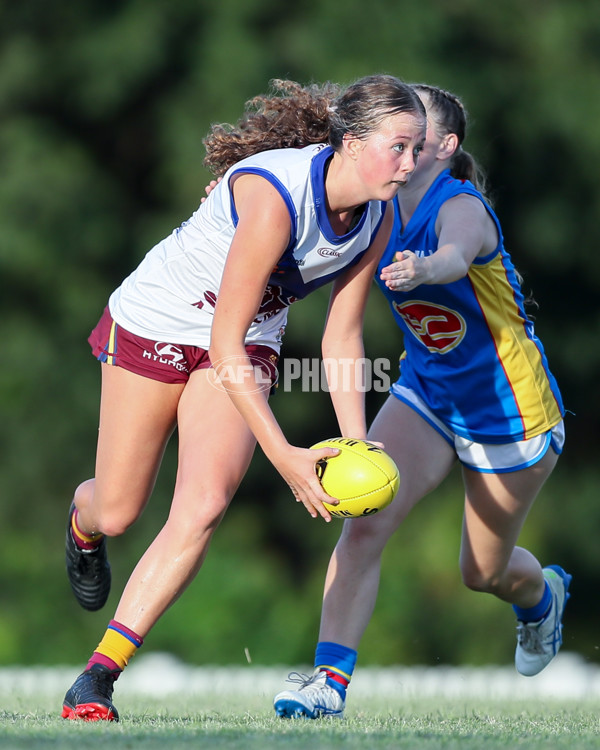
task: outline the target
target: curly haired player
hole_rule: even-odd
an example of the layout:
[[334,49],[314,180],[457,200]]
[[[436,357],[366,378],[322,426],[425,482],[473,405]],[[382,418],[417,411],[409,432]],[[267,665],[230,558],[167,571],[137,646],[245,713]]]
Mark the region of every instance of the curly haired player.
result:
[[[119,716],[112,702],[113,684],[160,616],[174,603],[201,568],[211,538],[248,467],[256,441],[312,517],[331,518],[322,502],[333,502],[319,484],[314,464],[335,449],[310,450],[289,445],[269,406],[268,397],[290,304],[330,281],[333,285],[322,343],[324,357],[362,358],[362,319],[372,279],[390,233],[393,215],[389,202],[412,173],[424,141],[426,125],[423,103],[410,87],[390,75],[367,76],[343,89],[331,84],[303,87],[294,82],[276,81],[274,94],[253,98],[237,126],[214,126],[206,141],[208,166],[224,178],[192,217],[151,250],[138,267],[111,296],[104,314],[89,339],[94,353],[102,364],[102,392],[95,478],[83,482],[76,490],[67,528],[67,569],[74,594],[83,607],[95,611],[105,604],[110,588],[110,569],[106,554],[106,537],[121,535],[140,515],[149,499],[167,441],[177,425],[179,445],[178,471],[168,519],[135,568],[123,592],[115,614],[86,668],[65,695],[62,717],[115,721]],[[332,396],[342,434],[366,438],[364,394],[354,388]]]

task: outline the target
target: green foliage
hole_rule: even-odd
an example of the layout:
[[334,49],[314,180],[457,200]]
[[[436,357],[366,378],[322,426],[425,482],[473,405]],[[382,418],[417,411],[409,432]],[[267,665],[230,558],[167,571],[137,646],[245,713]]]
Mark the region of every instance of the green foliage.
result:
[[[346,81],[370,72],[392,72],[407,80],[431,82],[459,93],[471,113],[471,127],[466,146],[485,167],[510,250],[540,306],[537,325],[570,410],[566,453],[525,528],[526,540],[545,562],[559,561],[575,574],[566,632],[567,646],[597,660],[595,577],[599,561],[595,539],[598,475],[594,452],[600,404],[595,381],[600,357],[598,348],[600,259],[594,247],[600,190],[596,175],[599,152],[600,17],[594,0],[483,3],[472,0],[408,2],[347,0],[341,13],[337,0],[301,0],[286,4],[270,0],[178,0],[64,1],[29,0],[0,7],[0,338],[4,360],[0,372],[0,493],[0,663],[82,661],[102,634],[108,614],[78,611],[64,580],[62,542],[66,512],[73,488],[93,472],[99,376],[85,341],[110,293],[152,245],[195,210],[209,175],[203,167],[202,139],[211,122],[236,120],[245,100],[267,88],[270,77]],[[237,662],[248,652],[258,662],[310,660],[318,623],[322,578],[340,526],[319,524],[305,517],[259,451],[197,581],[155,629],[148,648],[165,648],[195,661]],[[380,600],[360,658],[377,663],[509,661],[511,614],[496,601],[464,590],[457,567],[462,492],[456,476],[416,510],[387,550]],[[133,565],[166,516],[174,473],[175,451],[170,449],[148,512],[128,537],[110,542],[116,582],[110,609]],[[290,439],[304,446],[338,431],[326,393],[278,393],[272,405]],[[292,310],[283,356],[316,357],[327,296],[319,293]],[[367,354],[396,361],[402,343],[376,291],[366,321]],[[371,417],[385,394],[367,394]]]

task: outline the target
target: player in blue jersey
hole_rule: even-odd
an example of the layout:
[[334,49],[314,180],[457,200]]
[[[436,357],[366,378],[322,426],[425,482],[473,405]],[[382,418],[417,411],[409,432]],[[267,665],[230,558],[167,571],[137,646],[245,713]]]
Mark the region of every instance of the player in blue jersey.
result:
[[479,168],[463,147],[467,119],[461,102],[452,94],[431,86],[415,85],[428,113],[427,139],[416,171],[398,192],[393,233],[378,269],[378,280],[404,338],[405,351],[400,362],[400,376],[369,430],[369,439],[383,443],[400,468],[400,490],[390,506],[372,518],[346,521],[328,568],[314,674],[300,679],[300,687],[279,692],[273,705],[281,717],[342,715],[360,641],[376,603],[382,551],[415,504],[440,484],[457,461],[461,463],[465,495],[460,567],[464,583],[472,590],[489,593],[513,605],[519,625],[515,665],[522,675],[535,675],[551,661],[562,643],[562,617],[571,576],[555,565],[544,568],[530,552],[517,545],[519,533],[538,492],[554,468],[563,445],[563,404],[540,342],[525,311],[517,272],[504,246],[500,225],[481,188]]
[[[276,81],[273,95],[252,99],[237,126],[214,126],[207,140],[207,165],[223,180],[192,217],[150,251],[138,267],[111,296],[103,317],[89,339],[94,353],[102,364],[100,423],[95,477],[78,486],[69,514],[67,533],[67,569],[73,590],[81,606],[94,611],[105,604],[110,588],[110,569],[106,555],[106,536],[120,536],[141,514],[151,493],[166,443],[178,425],[178,471],[168,520],[134,569],[103,638],[83,671],[65,696],[62,715],[68,719],[115,720],[119,716],[112,702],[113,684],[157,620],[183,592],[202,565],[211,538],[249,464],[256,440],[311,516],[331,519],[322,502],[333,500],[324,493],[315,471],[316,461],[335,450],[314,451],[289,444],[269,407],[268,398],[289,305],[323,284],[334,282],[322,341],[324,355],[332,359],[363,358],[362,319],[373,276],[390,234],[393,213],[390,201],[413,172],[425,138],[426,122],[424,107],[412,88],[391,76],[378,75],[364,78],[342,90],[332,84],[303,87],[293,82]],[[364,394],[358,389],[338,396],[336,406],[342,433],[365,435]]]

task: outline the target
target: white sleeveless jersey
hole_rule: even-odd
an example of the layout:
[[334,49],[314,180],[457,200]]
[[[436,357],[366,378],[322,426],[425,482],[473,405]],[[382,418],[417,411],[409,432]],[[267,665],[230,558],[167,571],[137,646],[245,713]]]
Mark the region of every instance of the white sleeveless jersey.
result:
[[385,203],[369,202],[356,225],[344,236],[334,234],[327,216],[324,184],[326,164],[333,152],[329,146],[318,144],[299,149],[279,149],[260,153],[236,163],[190,218],[149,252],[138,267],[109,298],[109,309],[115,322],[132,333],[150,339],[209,348],[213,316],[225,264],[238,219],[231,191],[232,176],[242,173],[251,173],[263,176],[279,191],[288,208],[291,224],[289,244],[271,275],[261,304],[246,336],[246,343],[267,345],[279,351],[289,305],[337,276],[360,259],[370,245],[383,217]]

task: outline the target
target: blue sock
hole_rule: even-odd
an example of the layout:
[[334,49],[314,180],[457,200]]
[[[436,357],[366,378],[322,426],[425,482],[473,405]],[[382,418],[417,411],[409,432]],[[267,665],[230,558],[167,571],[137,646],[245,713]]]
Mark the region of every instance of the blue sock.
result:
[[550,588],[546,581],[544,593],[540,602],[532,608],[521,608],[513,604],[513,609],[519,621],[526,622],[535,622],[543,619],[549,610],[552,602],[552,596]]
[[357,658],[357,652],[352,649],[336,643],[330,642],[319,642],[316,647],[314,666],[327,673],[327,684],[331,687],[339,692],[344,699],[347,691],[346,690],[351,679]]

